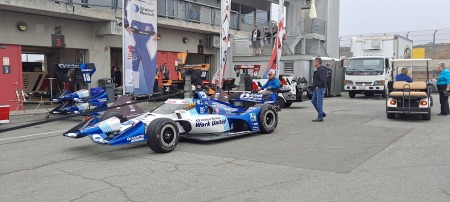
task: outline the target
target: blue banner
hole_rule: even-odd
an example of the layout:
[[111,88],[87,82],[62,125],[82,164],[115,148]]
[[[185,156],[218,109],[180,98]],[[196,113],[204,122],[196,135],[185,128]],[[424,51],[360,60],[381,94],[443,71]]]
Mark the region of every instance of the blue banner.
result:
[[157,66],[157,0],[123,0],[123,12],[123,28],[124,26],[123,37],[124,64],[125,72],[124,76],[125,92],[138,95],[141,94],[152,94],[155,84],[155,77],[158,69]]

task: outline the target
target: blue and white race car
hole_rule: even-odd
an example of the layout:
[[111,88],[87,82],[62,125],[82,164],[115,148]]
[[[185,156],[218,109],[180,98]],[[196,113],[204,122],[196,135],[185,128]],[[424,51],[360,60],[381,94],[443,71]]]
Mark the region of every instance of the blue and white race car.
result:
[[168,153],[175,149],[180,138],[202,141],[211,141],[255,133],[271,133],[276,129],[278,122],[278,114],[271,104],[264,104],[256,105],[247,109],[237,107],[228,103],[209,99],[207,95],[203,92],[196,92],[193,99],[170,99],[154,110],[128,120],[120,114],[115,112],[105,114],[100,118],[96,117],[92,117],[64,133],[65,137],[76,138],[88,137],[95,143],[114,145],[122,145],[143,142],[147,142],[148,146],[154,151],[160,153]]

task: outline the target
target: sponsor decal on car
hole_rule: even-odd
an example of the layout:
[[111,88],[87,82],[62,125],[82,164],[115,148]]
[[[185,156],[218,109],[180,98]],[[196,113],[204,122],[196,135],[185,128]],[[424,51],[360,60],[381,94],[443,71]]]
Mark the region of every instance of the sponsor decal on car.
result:
[[127,141],[133,142],[140,141],[144,140],[144,135],[139,135],[137,136],[129,137],[128,136]]
[[209,121],[197,121],[200,119],[197,119],[196,122],[195,127],[208,127],[212,126],[223,125],[227,123],[227,119],[213,119]]
[[249,113],[250,117],[250,121],[252,122],[256,122],[257,121],[256,116],[256,114],[254,113]]

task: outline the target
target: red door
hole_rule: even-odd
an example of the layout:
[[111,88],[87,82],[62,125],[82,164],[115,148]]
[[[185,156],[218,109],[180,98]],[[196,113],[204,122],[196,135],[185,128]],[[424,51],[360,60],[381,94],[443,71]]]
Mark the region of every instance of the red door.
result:
[[[17,101],[16,90],[23,89],[22,75],[21,46],[13,45],[2,45],[0,48],[0,66],[1,70],[0,75],[0,104],[5,104],[10,105],[10,110],[15,110],[19,103]],[[20,107],[19,110],[23,110]]]

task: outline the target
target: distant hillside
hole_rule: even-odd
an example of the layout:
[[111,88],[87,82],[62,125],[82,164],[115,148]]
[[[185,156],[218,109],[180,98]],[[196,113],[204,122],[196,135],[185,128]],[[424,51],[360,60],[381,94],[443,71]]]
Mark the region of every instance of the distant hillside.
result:
[[[428,45],[424,45],[414,46],[414,48],[425,48],[425,52],[426,58],[439,59],[450,59],[450,44],[436,44],[436,46],[434,46],[431,44],[426,44]],[[433,55],[433,49],[435,49],[434,52],[435,50],[434,58]]]

